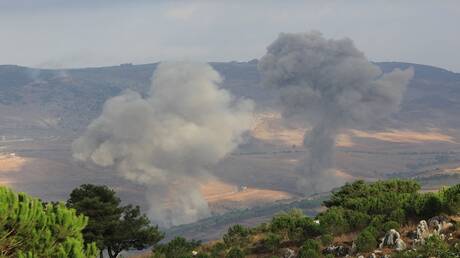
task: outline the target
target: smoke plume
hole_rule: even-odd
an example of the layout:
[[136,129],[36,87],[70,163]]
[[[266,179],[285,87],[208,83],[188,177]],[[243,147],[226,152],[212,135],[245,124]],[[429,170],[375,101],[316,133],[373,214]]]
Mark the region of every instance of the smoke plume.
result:
[[147,199],[150,205],[149,215],[153,221],[163,226],[168,226],[191,222],[208,215],[208,206],[198,189],[198,182],[210,175],[209,168],[235,149],[242,140],[242,134],[250,128],[252,121],[253,102],[249,100],[236,99],[227,91],[218,87],[222,80],[218,73],[208,65],[184,62],[163,63],[158,66],[152,78],[151,94],[144,98],[139,94],[128,90],[121,95],[107,100],[103,108],[102,114],[89,125],[85,133],[72,144],[74,158],[84,161],[90,161],[101,166],[114,166],[123,177],[147,186]]
[[294,118],[306,121],[312,126],[311,131],[307,131],[304,138],[304,145],[309,150],[301,170],[304,180],[300,185],[304,192],[316,192],[328,190],[335,186],[339,183],[332,169],[333,163],[333,154],[336,136],[342,128],[360,127],[365,126],[385,117],[398,110],[407,85],[414,73],[411,68],[402,71],[398,69],[385,74],[378,67],[367,60],[363,53],[358,50],[350,39],[326,39],[318,32],[301,34],[282,33],[267,49],[267,53],[261,58],[258,69],[261,73],[263,84],[278,89],[283,110],[283,116],[287,118]]

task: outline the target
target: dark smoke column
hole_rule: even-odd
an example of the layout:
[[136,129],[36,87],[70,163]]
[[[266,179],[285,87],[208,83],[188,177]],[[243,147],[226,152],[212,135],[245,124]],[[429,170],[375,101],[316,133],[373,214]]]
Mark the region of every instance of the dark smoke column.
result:
[[267,52],[261,59],[258,66],[262,77],[262,83],[266,86],[279,90],[281,104],[283,108],[283,117],[308,122],[312,127],[311,131],[307,131],[304,138],[304,144],[308,151],[304,164],[300,169],[304,179],[300,184],[301,190],[306,193],[318,192],[328,190],[340,183],[332,169],[332,162],[336,136],[341,129],[362,127],[385,117],[398,110],[407,85],[414,73],[411,68],[402,71],[397,69],[385,74],[378,67],[367,60],[363,53],[356,48],[351,40],[346,38],[337,40],[324,38],[319,31],[305,34],[283,33],[267,48]]

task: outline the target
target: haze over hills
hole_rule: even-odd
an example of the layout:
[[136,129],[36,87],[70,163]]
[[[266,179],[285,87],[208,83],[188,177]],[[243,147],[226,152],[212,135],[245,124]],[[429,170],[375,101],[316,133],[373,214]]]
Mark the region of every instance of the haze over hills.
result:
[[[8,65],[0,65],[0,162],[5,165],[0,171],[0,182],[48,200],[64,200],[72,188],[88,182],[113,186],[120,192],[124,201],[145,206],[142,187],[115,176],[113,169],[78,163],[71,157],[70,144],[100,112],[105,101],[127,89],[131,89],[145,96],[149,92],[151,75],[158,64],[131,65],[123,64],[118,66],[61,70],[37,69]],[[350,180],[361,178],[372,180],[390,177],[416,177],[424,180],[426,187],[435,187],[441,184],[460,182],[458,171],[460,164],[460,116],[460,74],[431,66],[394,62],[381,62],[376,64],[385,72],[398,68],[414,67],[415,75],[409,85],[402,102],[400,111],[389,118],[378,122],[370,128],[343,131],[338,139],[336,157],[337,176]],[[247,138],[247,142],[215,167],[216,181],[204,182],[202,189],[214,214],[221,214],[237,208],[247,208],[280,200],[296,200],[304,197],[293,187],[300,177],[295,169],[305,150],[302,146],[304,129],[292,128],[281,122],[275,95],[261,87],[257,67],[257,60],[246,62],[210,63],[224,78],[222,86],[236,96],[252,99],[256,104],[254,128]],[[252,223],[259,221],[255,218]]]
[[[157,64],[134,65],[130,64],[124,64],[119,66],[62,70],[37,69],[8,65],[0,65],[0,104],[3,110],[0,115],[3,134],[8,134],[8,131],[21,132],[44,130],[54,130],[64,133],[81,130],[87,126],[89,122],[100,113],[103,103],[110,97],[118,95],[122,91],[129,88],[145,95],[149,88],[151,75]],[[401,110],[394,118],[400,123],[404,120],[405,126],[418,125],[436,127],[454,127],[460,124],[454,111],[459,110],[460,82],[460,74],[434,67],[423,65],[394,62],[375,63],[386,72],[399,68],[403,69],[413,65],[415,69],[415,75],[404,97]],[[267,90],[261,89],[257,67],[257,60],[246,62],[212,63],[213,67],[224,77],[223,88],[230,90],[235,95],[254,99],[260,109],[274,102],[273,98]]]

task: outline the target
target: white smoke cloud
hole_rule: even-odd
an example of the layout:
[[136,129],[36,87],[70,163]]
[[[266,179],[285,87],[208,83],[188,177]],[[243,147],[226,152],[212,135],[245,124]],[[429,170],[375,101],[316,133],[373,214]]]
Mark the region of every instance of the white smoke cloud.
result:
[[300,184],[304,192],[315,192],[328,190],[340,183],[334,175],[332,168],[335,137],[342,128],[366,126],[397,111],[408,83],[413,76],[413,70],[410,68],[403,71],[397,69],[385,75],[378,67],[367,60],[363,53],[358,50],[350,39],[342,39],[338,40],[326,39],[318,32],[301,34],[283,33],[267,48],[267,52],[260,60],[259,67],[264,85],[278,89],[283,110],[284,117],[300,119],[309,123],[313,126],[312,130],[305,133],[304,144],[309,151],[304,163],[300,169],[304,179]]
[[208,206],[198,189],[198,182],[210,175],[209,168],[227,155],[242,142],[242,134],[251,128],[253,104],[250,100],[236,99],[227,91],[218,87],[222,80],[218,73],[208,65],[185,62],[163,63],[158,66],[152,78],[151,93],[145,98],[133,91],[126,91],[121,95],[107,100],[103,108],[102,114],[89,125],[85,133],[72,144],[73,154],[77,160],[90,161],[101,166],[113,166],[127,179],[143,184],[148,186],[147,199],[150,204],[149,214],[152,220],[163,226],[168,226],[191,222],[208,215]]

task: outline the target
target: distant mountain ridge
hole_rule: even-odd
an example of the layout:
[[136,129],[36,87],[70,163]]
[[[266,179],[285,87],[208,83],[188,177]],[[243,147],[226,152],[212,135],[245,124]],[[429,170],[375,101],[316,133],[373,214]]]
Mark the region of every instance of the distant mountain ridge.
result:
[[[47,129],[55,132],[78,132],[87,126],[89,122],[99,114],[105,100],[118,94],[128,88],[144,94],[149,90],[152,73],[158,64],[154,63],[137,65],[127,64],[116,66],[59,70],[30,68],[12,65],[0,65],[0,106],[3,110],[0,114],[0,130],[22,132],[33,130]],[[396,68],[404,69],[411,66],[415,69],[415,76],[410,85],[402,103],[401,112],[395,115],[396,120],[404,122],[405,126],[413,123],[449,127],[460,125],[460,119],[456,115],[460,108],[460,74],[443,69],[431,66],[398,62],[378,62],[376,63],[385,73]],[[217,62],[209,63],[224,77],[223,88],[230,90],[235,96],[251,98],[261,107],[274,101],[274,95],[260,86],[256,59],[248,62]]]

